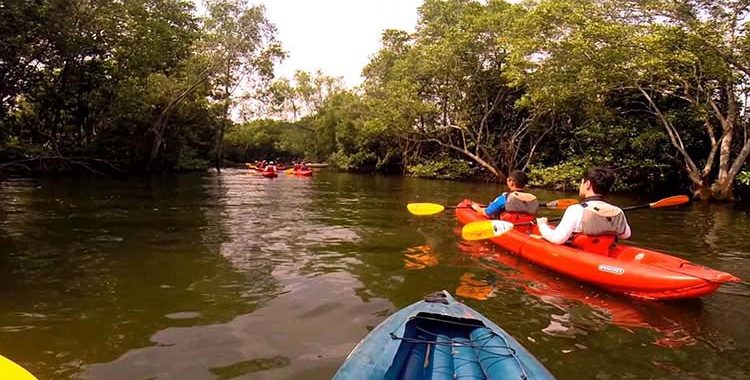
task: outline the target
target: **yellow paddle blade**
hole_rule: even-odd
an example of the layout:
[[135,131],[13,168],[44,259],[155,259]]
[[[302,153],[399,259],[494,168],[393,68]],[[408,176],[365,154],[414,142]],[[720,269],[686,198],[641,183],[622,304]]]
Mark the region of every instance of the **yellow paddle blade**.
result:
[[685,195],[677,195],[679,196],[674,196],[662,199],[656,202],[650,204],[650,208],[657,208],[673,206],[680,205],[686,203],[690,201],[689,197]]
[[545,207],[553,209],[564,210],[568,208],[569,206],[580,203],[580,201],[576,199],[572,199],[568,198],[569,199],[561,199],[548,202],[545,205]]
[[468,240],[480,240],[487,239],[499,236],[513,229],[514,225],[509,222],[497,220],[486,220],[482,221],[477,221],[469,223],[463,226],[461,233],[463,239]]
[[12,361],[0,355],[0,379],[17,380],[37,380],[37,378],[23,368]]
[[291,168],[284,171],[286,172],[284,173],[289,174],[293,174],[294,170],[295,169]]
[[445,207],[443,205],[431,203],[411,203],[407,204],[407,208],[410,213],[414,215],[431,215],[436,214],[444,210]]

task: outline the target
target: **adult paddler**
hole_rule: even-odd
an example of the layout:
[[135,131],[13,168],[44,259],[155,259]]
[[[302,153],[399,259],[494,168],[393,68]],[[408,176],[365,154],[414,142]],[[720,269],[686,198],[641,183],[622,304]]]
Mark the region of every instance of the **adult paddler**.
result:
[[631,230],[622,209],[606,202],[605,197],[609,192],[615,180],[614,172],[610,169],[594,167],[587,170],[584,174],[579,187],[580,204],[570,206],[566,210],[561,220],[555,228],[551,228],[547,223],[547,218],[538,218],[537,222],[541,236],[545,239],[555,244],[563,244],[568,242],[575,247],[591,252],[606,254],[616,238],[627,239],[631,236]]

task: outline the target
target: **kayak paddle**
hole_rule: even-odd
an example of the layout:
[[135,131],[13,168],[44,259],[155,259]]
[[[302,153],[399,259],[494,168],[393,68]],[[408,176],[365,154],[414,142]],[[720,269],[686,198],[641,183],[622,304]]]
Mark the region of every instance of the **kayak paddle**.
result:
[[[445,206],[433,203],[410,203],[406,205],[408,210],[411,214],[420,216],[437,214],[445,209],[467,208],[471,206]],[[563,210],[572,205],[580,202],[575,199],[559,199],[542,204],[547,208]]]
[[513,229],[515,224],[506,221],[496,220],[485,220],[483,221],[478,221],[469,223],[462,228],[461,235],[464,240],[481,240],[499,236]]
[[38,379],[25,369],[11,360],[1,355],[0,356],[0,378],[4,379],[23,380],[36,380]]
[[[479,240],[486,239],[502,235],[509,230],[496,229],[495,225],[487,222],[496,222],[496,220],[483,220],[468,223],[462,227],[462,237],[467,240]],[[622,208],[623,211],[628,211],[646,208],[659,208],[675,206],[684,204],[690,201],[689,197],[684,195],[680,195],[662,199],[658,201],[646,204]],[[529,225],[535,222],[523,222],[515,225]],[[555,221],[560,220],[563,218],[553,218],[548,221]],[[467,234],[472,237],[467,239]],[[466,234],[464,231],[468,231]]]
[[623,211],[627,211],[645,208],[659,208],[675,206],[687,203],[690,201],[689,197],[685,195],[679,195],[662,199],[658,201],[651,203],[641,205],[633,206],[622,208]]

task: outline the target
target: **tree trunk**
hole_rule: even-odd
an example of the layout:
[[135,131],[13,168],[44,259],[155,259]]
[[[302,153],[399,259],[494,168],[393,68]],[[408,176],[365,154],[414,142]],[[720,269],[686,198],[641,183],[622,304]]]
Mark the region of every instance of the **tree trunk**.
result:
[[160,113],[154,125],[149,129],[148,133],[153,133],[154,137],[151,141],[151,148],[146,167],[149,173],[153,168],[153,165],[163,141],[163,136],[166,129],[168,116],[171,110],[179,104],[189,95],[198,88],[201,84],[207,80],[211,72],[212,68],[209,67],[205,69],[200,73],[197,81],[184,91],[176,95],[165,107]]
[[709,179],[704,177],[700,183],[693,181],[692,190],[693,196],[696,200],[707,201],[735,201],[733,190],[734,188],[734,177],[728,177],[718,178],[711,184],[709,184]]
[[223,158],[223,141],[225,133],[225,127],[228,120],[224,119],[220,124],[219,132],[216,140],[214,165],[216,169],[219,174],[221,171],[221,166]]
[[711,187],[712,196],[712,200],[723,201],[734,201],[733,188],[733,180],[723,181],[717,180]]

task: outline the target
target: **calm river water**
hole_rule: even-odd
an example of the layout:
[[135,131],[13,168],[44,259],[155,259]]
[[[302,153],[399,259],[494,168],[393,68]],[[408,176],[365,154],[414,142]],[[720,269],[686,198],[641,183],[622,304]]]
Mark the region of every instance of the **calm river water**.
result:
[[[0,353],[27,367],[41,379],[329,379],[356,343],[390,314],[432,292],[444,288],[510,332],[561,379],[742,379],[750,376],[750,290],[735,284],[699,301],[675,303],[646,302],[614,295],[580,284],[530,264],[485,243],[467,244],[456,235],[456,220],[451,212],[420,218],[409,215],[404,206],[412,200],[454,204],[466,197],[487,201],[501,190],[495,185],[320,172],[312,178],[285,176],[269,180],[240,169],[220,173],[171,175],[158,178],[117,180],[99,178],[10,180],[0,183]],[[636,244],[669,252],[750,280],[750,208],[695,204],[671,209],[636,211],[629,214]],[[614,197],[615,202],[623,206],[655,201],[644,194],[644,198]],[[555,199],[567,194],[541,192],[540,199]],[[487,260],[487,253],[496,254],[499,260]]]

